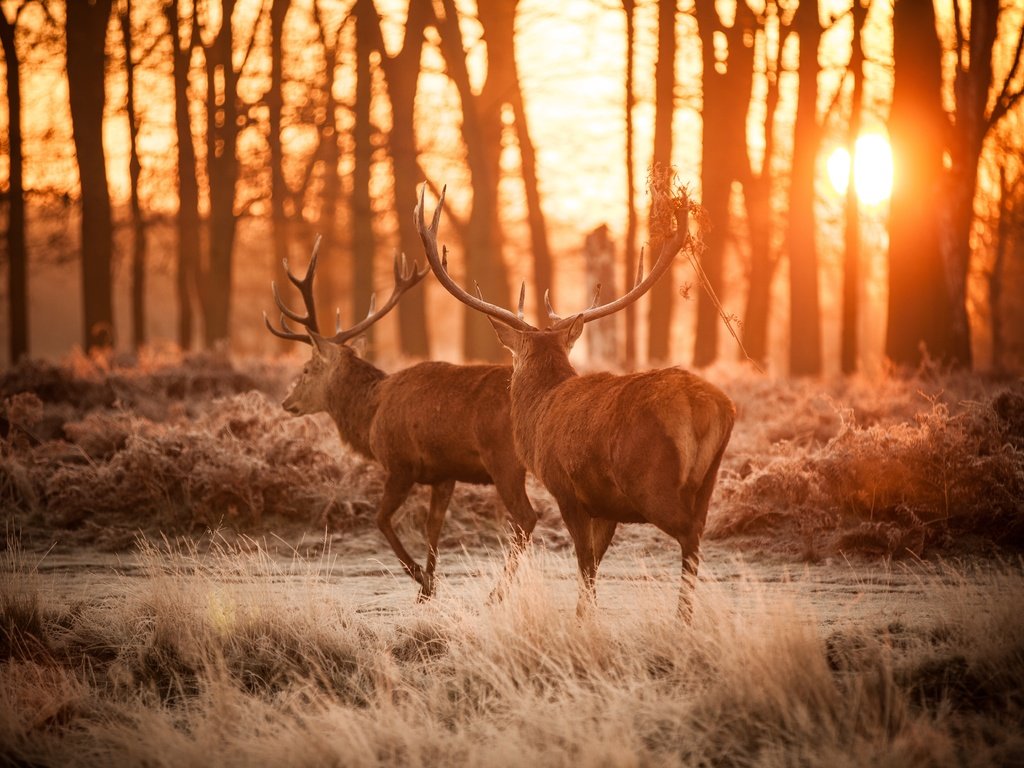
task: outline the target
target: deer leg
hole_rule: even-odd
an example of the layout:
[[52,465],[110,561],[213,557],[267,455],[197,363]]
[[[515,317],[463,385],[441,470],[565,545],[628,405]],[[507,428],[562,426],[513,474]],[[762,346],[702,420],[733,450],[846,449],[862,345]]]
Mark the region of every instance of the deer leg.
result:
[[590,517],[574,503],[568,505],[560,502],[559,506],[566,526],[573,540],[579,572],[579,595],[576,612],[578,617],[586,615],[596,604],[596,589],[595,585],[597,565],[595,558],[594,539]]
[[437,547],[440,534],[455,485],[455,480],[450,480],[433,485],[426,527],[428,546],[426,567],[422,575],[421,588],[418,600],[423,601],[431,597],[433,589],[433,576],[436,565],[438,551]]
[[510,547],[506,557],[504,570],[501,578],[488,597],[488,602],[501,601],[504,597],[507,585],[516,572],[522,552],[529,543],[537,521],[537,515],[525,490],[525,471],[519,467],[507,477],[502,474],[495,475],[495,487],[509,514],[509,526],[511,530]]
[[699,556],[700,541],[705,524],[711,496],[717,479],[717,475],[725,448],[724,444],[715,457],[696,493],[692,495],[689,529],[686,534],[678,537],[682,551],[682,582],[678,609],[680,616],[687,620],[692,616],[691,596],[696,584]]
[[617,527],[617,523],[613,521],[596,518],[591,521],[595,567],[599,566],[610,544]]
[[422,584],[423,579],[422,570],[410,555],[401,542],[393,528],[392,517],[405,501],[414,483],[407,477],[389,473],[385,482],[384,492],[379,505],[376,518],[378,526],[402,564],[407,573],[415,580]]

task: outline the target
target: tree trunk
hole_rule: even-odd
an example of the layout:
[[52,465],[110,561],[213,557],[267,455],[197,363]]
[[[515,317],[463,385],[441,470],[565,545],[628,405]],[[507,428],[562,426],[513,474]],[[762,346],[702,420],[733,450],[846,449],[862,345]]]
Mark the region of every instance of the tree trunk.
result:
[[[422,249],[412,214],[417,199],[417,186],[422,180],[418,160],[415,124],[415,104],[425,28],[433,18],[429,6],[416,0],[409,1],[402,49],[392,56],[387,55],[378,23],[369,30],[377,36],[374,44],[380,54],[392,111],[392,125],[388,143],[393,166],[395,203],[398,213],[399,249],[411,258]],[[424,289],[406,293],[397,307],[401,351],[410,357],[424,358],[429,356],[429,338]]]
[[[672,153],[672,129],[675,107],[676,13],[676,0],[658,0],[658,55],[655,67],[655,117],[652,165],[654,174],[671,173]],[[648,362],[654,364],[668,361],[671,351],[671,325],[675,288],[671,271],[650,290],[648,353]],[[660,243],[655,242],[652,234],[650,245],[652,253],[657,253]],[[652,221],[654,209],[652,204]]]
[[820,69],[818,50],[822,32],[817,0],[802,0],[793,19],[794,30],[799,35],[799,81],[794,132],[794,144],[790,191],[788,246],[790,261],[790,375],[816,375],[821,373],[821,338],[818,281],[818,265],[815,242],[816,226],[814,211],[815,196],[814,187],[816,162],[820,141],[820,129],[817,116],[817,80]]
[[286,202],[288,191],[283,172],[284,160],[284,151],[281,138],[283,103],[283,38],[285,21],[291,6],[291,0],[273,0],[270,9],[270,62],[271,66],[270,85],[266,98],[268,110],[268,140],[270,159],[271,183],[271,217],[273,252],[273,268],[279,279],[284,279],[283,264],[289,254],[289,236],[287,223]]
[[191,349],[193,340],[193,309],[198,290],[197,280],[200,249],[199,189],[196,173],[197,165],[189,109],[188,83],[192,52],[196,46],[197,28],[193,26],[192,36],[185,50],[181,48],[179,0],[168,0],[164,7],[173,49],[172,59],[175,107],[175,126],[177,138],[177,184],[179,203],[176,219],[177,239],[175,274],[175,293],[178,306],[177,341],[182,350]]
[[[764,146],[760,169],[756,171],[752,145],[745,136],[746,154],[746,167],[743,173],[744,204],[749,231],[750,259],[748,294],[742,329],[743,347],[746,354],[759,365],[766,364],[768,351],[768,329],[771,300],[771,287],[778,258],[772,247],[773,220],[772,197],[774,179],[772,166],[775,150],[775,116],[779,100],[780,53],[790,30],[788,26],[783,24],[776,4],[772,1],[768,5],[771,12],[769,17],[778,28],[778,43],[773,54],[763,45],[763,59],[767,82],[763,120]],[[756,33],[759,21],[744,3],[738,9],[752,33]],[[754,95],[749,89],[754,82],[752,77],[747,80],[748,93],[746,122],[749,118]]]
[[130,148],[129,168],[131,223],[133,238],[131,294],[132,346],[137,352],[146,342],[146,280],[147,234],[139,194],[139,181],[141,173],[141,163],[138,151],[139,122],[135,107],[135,65],[133,54],[131,19],[132,0],[125,0],[119,19],[123,34],[127,87],[125,107],[129,130]]
[[[635,30],[635,0],[623,0],[626,25],[626,57],[624,118],[625,144],[627,220],[624,251],[625,285],[630,286],[636,272],[637,262],[636,243],[638,224],[634,185],[635,181],[634,140],[633,113],[636,101],[634,90],[634,67],[636,37]],[[634,369],[637,363],[636,312],[636,303],[630,303],[624,311],[625,329],[625,365],[628,371]]]
[[238,130],[237,73],[233,63],[234,40],[232,16],[236,0],[223,0],[221,25],[211,44],[206,49],[207,174],[210,199],[208,258],[202,277],[204,316],[204,341],[208,348],[230,342],[233,247],[236,230],[234,203],[238,172],[236,150]]
[[[701,255],[701,265],[710,287],[717,296],[721,296],[725,248],[730,232],[729,205],[732,183],[744,176],[743,155],[736,150],[747,142],[745,121],[753,73],[753,34],[756,28],[753,16],[740,8],[733,26],[727,30],[723,29],[713,0],[697,0],[695,10],[702,50],[703,74],[703,134],[701,155],[702,205],[712,225],[705,236],[705,249]],[[699,368],[711,364],[717,357],[720,317],[718,308],[706,290],[698,290],[697,322],[693,364]],[[715,34],[724,32],[728,48],[727,68],[721,72],[716,69]]]
[[24,164],[23,159],[22,120],[20,81],[20,65],[15,44],[16,24],[9,21],[4,11],[0,8],[0,43],[3,49],[6,67],[5,81],[7,98],[9,133],[9,177],[7,247],[9,263],[9,344],[10,362],[15,363],[28,354],[28,322],[26,221],[23,173]]
[[66,31],[68,87],[73,136],[81,186],[81,241],[84,330],[84,346],[87,351],[113,346],[112,274],[112,219],[102,135],[105,100],[105,45],[112,4],[111,0],[79,1],[67,3]]
[[890,208],[889,289],[886,353],[895,364],[917,366],[922,362],[922,344],[933,358],[949,360],[953,349],[951,313],[938,236],[943,166],[943,135],[947,126],[942,107],[941,47],[936,34],[934,8],[929,0],[898,0],[894,7],[894,81],[889,131],[894,161],[894,181]]
[[[373,275],[375,245],[372,204],[370,196],[370,182],[373,154],[371,117],[372,85],[371,56],[374,50],[372,28],[378,26],[377,14],[372,0],[357,0],[354,10],[356,19],[356,38],[355,96],[352,134],[354,147],[351,205],[352,303],[352,323],[362,318],[368,307],[373,290]],[[373,327],[366,332],[367,339],[373,339]]]
[[856,372],[858,364],[858,333],[860,274],[860,232],[859,201],[855,185],[854,170],[856,166],[856,142],[861,129],[864,54],[862,43],[862,32],[869,6],[862,4],[861,0],[854,0],[852,8],[853,22],[853,31],[849,69],[853,82],[851,98],[851,108],[847,134],[847,149],[850,159],[845,206],[844,250],[842,296],[841,333],[841,368],[843,373],[848,375]]
[[[467,255],[467,278],[477,282],[488,301],[507,306],[510,294],[507,272],[502,256],[502,240],[498,215],[498,165],[501,131],[500,110],[497,114],[472,92],[464,48],[454,0],[444,0],[444,18],[438,20],[442,51],[447,65],[447,71],[459,94],[463,116],[462,130],[473,189],[473,201],[467,229],[465,248]],[[464,354],[467,359],[500,360],[502,354],[490,325],[480,313],[467,309],[464,327]]]

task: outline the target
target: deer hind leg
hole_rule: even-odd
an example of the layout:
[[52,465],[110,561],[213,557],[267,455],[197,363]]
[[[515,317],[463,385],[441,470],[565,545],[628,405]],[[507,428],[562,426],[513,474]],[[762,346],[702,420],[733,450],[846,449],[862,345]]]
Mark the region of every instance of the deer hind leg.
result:
[[679,600],[679,615],[688,620],[692,614],[691,596],[696,584],[699,558],[700,541],[705,524],[711,496],[715,485],[719,468],[725,448],[724,444],[716,455],[695,494],[685,489],[680,493],[688,524],[685,528],[685,534],[677,536],[682,552],[682,582]]
[[407,573],[415,580],[422,584],[423,579],[421,567],[415,562],[403,545],[394,530],[392,523],[392,517],[405,501],[414,483],[406,476],[395,474],[388,474],[385,483],[384,492],[379,505],[376,518],[378,526],[402,564]]
[[579,594],[576,613],[579,618],[588,614],[596,604],[596,580],[597,562],[595,556],[593,531],[590,517],[578,505],[574,499],[570,502],[560,499],[559,506],[563,520],[573,540],[579,573]]
[[496,489],[508,512],[511,538],[502,577],[489,595],[488,602],[501,601],[504,597],[508,584],[518,568],[520,556],[530,541],[538,517],[525,490],[525,470],[518,466],[514,472],[499,473],[494,475]]
[[595,518],[591,522],[593,547],[595,562],[595,569],[599,566],[611,542],[618,524],[614,521]]
[[421,590],[418,597],[419,602],[431,598],[434,582],[434,571],[436,566],[438,551],[438,541],[455,485],[454,479],[432,485],[432,491],[426,527],[428,546],[426,565],[421,581]]

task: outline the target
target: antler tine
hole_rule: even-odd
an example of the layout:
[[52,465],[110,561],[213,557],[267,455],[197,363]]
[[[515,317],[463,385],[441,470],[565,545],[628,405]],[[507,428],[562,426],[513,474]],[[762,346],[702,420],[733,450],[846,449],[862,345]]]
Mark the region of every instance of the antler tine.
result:
[[288,329],[283,320],[286,317],[304,326],[309,332],[318,333],[318,325],[312,286],[315,274],[322,237],[318,235],[313,246],[310,260],[303,278],[298,278],[290,270],[287,257],[282,259],[282,264],[289,280],[298,288],[306,309],[306,314],[302,315],[288,307],[284,302],[280,294],[276,281],[272,281],[272,290],[275,302],[282,314],[282,326],[287,334],[281,338],[301,340],[300,335]]
[[371,326],[383,317],[396,305],[403,293],[421,281],[430,270],[426,268],[421,271],[415,263],[409,269],[404,255],[396,250],[393,267],[395,279],[395,283],[390,296],[383,306],[377,311],[376,304],[376,294],[371,294],[368,312],[364,319],[348,329],[342,329],[340,322],[340,311],[336,320],[336,331],[335,335],[325,340],[335,343],[343,343],[363,333]]
[[518,330],[532,330],[531,326],[511,311],[485,301],[467,292],[452,279],[447,270],[447,248],[439,253],[437,243],[437,232],[446,190],[446,185],[442,191],[429,228],[425,225],[424,214],[425,183],[421,188],[419,200],[414,212],[415,221],[429,265],[438,279],[449,293],[466,305],[497,320],[502,323]]
[[517,315],[520,320],[524,320],[524,310],[525,300],[526,284],[524,280],[521,284],[521,288],[519,298],[517,311]]
[[268,330],[274,335],[280,338],[288,340],[300,341],[308,344],[312,344],[312,340],[308,334],[304,333],[297,333],[291,330],[287,323],[283,313],[280,320],[281,326],[281,331],[273,327],[266,312],[264,310],[263,315],[264,322]]
[[[657,260],[650,273],[644,279],[643,274],[643,259],[641,255],[637,276],[637,281],[629,291],[619,298],[603,305],[596,305],[597,298],[595,295],[595,303],[581,313],[584,322],[590,322],[618,311],[634,302],[650,289],[653,285],[670,267],[675,257],[688,240],[688,207],[685,202],[675,210],[676,229],[672,236],[663,244]],[[574,318],[559,319],[552,327],[556,327],[561,323],[568,322]]]

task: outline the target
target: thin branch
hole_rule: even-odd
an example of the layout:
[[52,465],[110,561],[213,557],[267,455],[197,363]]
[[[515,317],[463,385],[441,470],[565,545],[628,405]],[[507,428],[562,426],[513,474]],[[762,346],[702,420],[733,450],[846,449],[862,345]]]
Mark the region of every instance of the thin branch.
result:
[[987,133],[1021,98],[1024,93],[1024,85],[1011,93],[1010,86],[1017,75],[1020,67],[1024,48],[1024,27],[1022,27],[1017,42],[1011,66],[1003,81],[1001,89],[985,127]]

